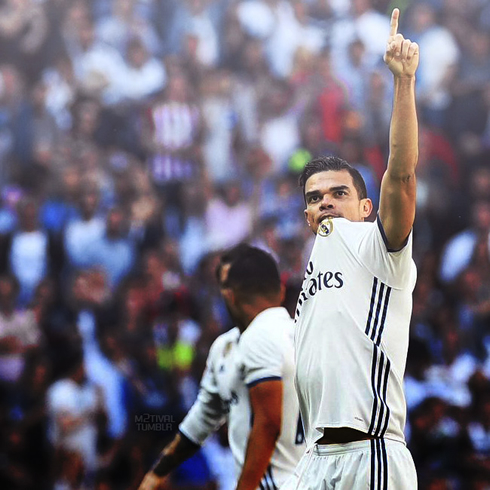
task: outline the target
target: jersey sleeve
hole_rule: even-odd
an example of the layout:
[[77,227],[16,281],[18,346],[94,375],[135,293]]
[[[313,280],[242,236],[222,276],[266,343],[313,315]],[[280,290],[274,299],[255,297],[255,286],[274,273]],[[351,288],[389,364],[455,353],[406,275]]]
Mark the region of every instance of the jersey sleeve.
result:
[[263,332],[256,331],[250,332],[245,331],[240,342],[241,358],[243,365],[244,383],[250,388],[261,382],[276,379],[282,379],[283,356],[278,344],[278,340],[273,337],[269,331],[266,336]]
[[226,403],[222,399],[219,394],[215,376],[215,369],[216,347],[215,344],[211,349],[208,357],[205,370],[201,381],[198,395],[196,400],[186,416],[179,426],[179,430],[191,441],[198,445],[202,445],[209,435],[215,431],[225,422],[228,411]]
[[415,267],[412,258],[412,231],[410,234],[405,245],[399,250],[389,250],[387,240],[379,215],[376,221],[373,225],[369,227],[367,232],[363,234],[358,244],[358,251],[360,259],[366,268],[374,275],[391,287],[398,289],[402,289],[408,287],[413,287],[415,283]]

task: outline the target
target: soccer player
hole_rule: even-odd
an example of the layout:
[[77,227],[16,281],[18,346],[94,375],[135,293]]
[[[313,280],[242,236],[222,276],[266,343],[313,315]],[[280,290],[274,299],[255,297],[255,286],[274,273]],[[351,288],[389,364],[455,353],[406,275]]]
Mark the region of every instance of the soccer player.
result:
[[396,8],[392,14],[390,32],[384,60],[394,77],[394,96],[390,135],[390,154],[387,168],[382,181],[379,212],[375,223],[364,221],[371,213],[372,205],[360,174],[346,162],[336,157],[316,158],[307,164],[300,178],[306,202],[305,216],[308,224],[316,235],[297,306],[295,339],[296,359],[296,382],[308,448],[295,473],[283,488],[336,490],[381,489],[413,490],[417,488],[416,470],[404,439],[406,409],[403,388],[403,379],[407,353],[413,290],[416,278],[416,270],[411,256],[416,187],[415,172],[418,156],[418,133],[414,94],[415,74],[419,59],[418,46],[397,32],[399,12]]
[[199,449],[207,437],[227,420],[230,446],[240,476],[237,485],[237,490],[275,490],[290,476],[304,451],[304,437],[299,416],[299,407],[294,384],[294,355],[293,338],[294,324],[285,308],[281,307],[284,291],[275,262],[269,254],[257,248],[243,244],[234,248],[222,257],[218,272],[222,294],[236,327],[218,337],[211,347],[197,400],[179,427],[179,431],[171,443],[164,448],[159,459],[143,480],[139,490],[152,490],[163,486],[165,476]]

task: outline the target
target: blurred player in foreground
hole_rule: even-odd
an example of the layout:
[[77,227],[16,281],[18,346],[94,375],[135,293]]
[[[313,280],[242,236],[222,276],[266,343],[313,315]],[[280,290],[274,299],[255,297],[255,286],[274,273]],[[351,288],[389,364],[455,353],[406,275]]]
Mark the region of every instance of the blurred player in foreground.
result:
[[416,470],[404,439],[406,411],[403,382],[407,354],[413,289],[416,281],[416,270],[411,255],[416,190],[415,169],[418,158],[418,133],[414,89],[419,56],[418,46],[397,33],[399,12],[397,8],[392,13],[390,33],[384,59],[394,78],[394,98],[390,134],[390,156],[381,186],[379,214],[375,223],[363,221],[371,214],[372,204],[361,176],[347,162],[335,157],[319,157],[308,163],[301,176],[306,205],[305,215],[309,226],[316,235],[297,307],[295,339],[296,359],[296,382],[308,449],[290,480],[283,486],[285,490],[299,489],[346,490],[368,489],[413,490],[417,488]]
[[231,316],[237,326],[217,338],[211,347],[197,400],[179,427],[179,431],[171,443],[164,448],[159,459],[143,480],[139,490],[153,490],[164,485],[166,475],[197,451],[209,435],[227,421],[230,446],[240,475],[237,490],[277,489],[292,473],[305,448],[302,427],[299,417],[299,407],[294,385],[293,323],[285,308],[281,307],[284,294],[276,264],[270,255],[259,249],[246,245],[239,245],[222,257],[218,273],[222,293]]

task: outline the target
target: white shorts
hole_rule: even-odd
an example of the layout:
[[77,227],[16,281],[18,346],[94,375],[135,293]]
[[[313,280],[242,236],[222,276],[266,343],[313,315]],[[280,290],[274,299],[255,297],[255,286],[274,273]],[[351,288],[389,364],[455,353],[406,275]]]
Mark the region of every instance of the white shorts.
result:
[[280,490],[417,490],[417,475],[411,454],[403,443],[385,439],[370,440],[359,441],[343,444],[315,445],[303,455],[297,466],[293,475],[286,481]]

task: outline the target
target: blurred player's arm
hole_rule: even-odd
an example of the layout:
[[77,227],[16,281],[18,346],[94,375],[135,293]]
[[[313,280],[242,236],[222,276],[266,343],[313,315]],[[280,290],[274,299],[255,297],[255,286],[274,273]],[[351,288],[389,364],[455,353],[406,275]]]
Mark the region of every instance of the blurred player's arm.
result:
[[145,476],[138,490],[152,490],[163,489],[166,485],[165,481],[168,474],[197,452],[209,435],[219,429],[225,423],[228,407],[219,395],[214,374],[214,365],[211,351],[208,357],[207,366],[201,382],[198,397],[179,427],[179,432],[174,438],[162,451],[158,459],[151,469]]
[[138,490],[159,490],[166,488],[166,476],[173,470],[196,453],[201,447],[194,443],[181,433],[177,433],[174,438],[162,451],[159,458],[150,471],[145,476]]
[[391,20],[390,36],[388,42],[384,60],[394,77],[394,92],[393,109],[390,130],[390,152],[388,166],[382,180],[381,189],[379,214],[388,242],[388,247],[392,250],[397,250],[403,247],[410,233],[415,217],[416,184],[415,171],[418,159],[418,127],[415,100],[415,75],[419,59],[419,50],[418,45],[403,37],[398,31],[399,9],[394,9]]
[[250,399],[253,416],[253,423],[249,437],[244,464],[237,486],[237,490],[254,490],[259,487],[261,479],[265,474],[275,448],[276,442],[281,432],[283,384],[281,379],[262,382],[250,388]]

